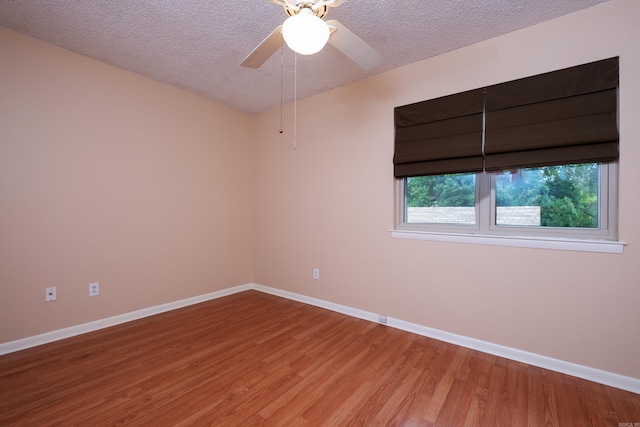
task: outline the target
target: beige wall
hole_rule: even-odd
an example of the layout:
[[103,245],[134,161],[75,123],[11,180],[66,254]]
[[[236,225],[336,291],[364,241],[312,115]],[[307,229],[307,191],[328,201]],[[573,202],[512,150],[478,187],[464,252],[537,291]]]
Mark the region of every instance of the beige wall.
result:
[[[609,3],[452,52],[298,102],[297,151],[292,149],[292,124],[288,122],[283,136],[278,134],[279,110],[268,111],[257,116],[254,155],[254,282],[393,317],[434,328],[640,379],[640,232],[638,187],[640,183],[640,25],[640,1],[614,0]],[[618,55],[620,56],[621,95],[620,100],[621,157],[620,164],[620,238],[629,244],[622,255],[401,240],[392,239],[389,232],[393,225],[394,181],[392,174],[393,136],[393,107]],[[304,85],[304,65],[300,63],[298,85]],[[312,268],[320,268],[320,280],[312,280]],[[285,117],[293,117],[290,105]]]
[[[179,90],[0,28],[0,343],[251,282],[251,162],[252,117]],[[58,301],[50,303],[43,302],[47,286],[58,286]],[[99,281],[102,294],[88,298],[88,283]]]

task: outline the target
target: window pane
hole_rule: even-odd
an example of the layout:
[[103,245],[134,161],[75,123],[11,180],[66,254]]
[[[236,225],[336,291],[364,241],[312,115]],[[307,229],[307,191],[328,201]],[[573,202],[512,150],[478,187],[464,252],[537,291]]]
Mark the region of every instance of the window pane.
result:
[[596,163],[589,163],[526,169],[522,169],[515,172],[498,173],[495,177],[496,205],[496,225],[586,228],[599,228],[599,185],[600,165]]
[[405,223],[413,223],[472,224],[476,224],[475,211],[476,191],[475,174],[450,174],[442,175],[410,177],[405,179],[405,199],[406,203],[405,210]]

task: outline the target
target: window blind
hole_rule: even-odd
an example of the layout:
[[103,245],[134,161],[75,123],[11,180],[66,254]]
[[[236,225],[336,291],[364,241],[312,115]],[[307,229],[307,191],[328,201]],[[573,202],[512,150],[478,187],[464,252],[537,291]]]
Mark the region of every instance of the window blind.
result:
[[618,160],[617,96],[618,78],[618,59],[617,57],[488,87],[486,91],[485,156],[485,170],[501,170],[526,167],[549,166],[572,163],[605,162]]
[[394,113],[395,129],[394,175],[399,178],[424,175],[488,171],[578,163],[614,161],[618,159],[618,113],[619,58],[615,57],[561,70],[395,108]]
[[482,171],[483,166],[482,149],[482,130],[484,94],[484,89],[470,91],[394,108],[395,130],[394,175],[398,177]]

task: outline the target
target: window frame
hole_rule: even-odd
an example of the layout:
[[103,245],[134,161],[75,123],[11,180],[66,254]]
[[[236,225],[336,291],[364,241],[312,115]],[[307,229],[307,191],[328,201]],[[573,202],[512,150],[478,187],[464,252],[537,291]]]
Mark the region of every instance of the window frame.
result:
[[495,181],[497,173],[485,172],[476,172],[476,221],[474,225],[466,224],[406,223],[406,178],[395,178],[395,227],[392,231],[392,237],[397,238],[487,244],[507,246],[534,247],[595,252],[622,253],[625,242],[618,242],[618,177],[618,162],[600,163],[599,208],[600,224],[598,229],[559,227],[540,227],[496,225]]

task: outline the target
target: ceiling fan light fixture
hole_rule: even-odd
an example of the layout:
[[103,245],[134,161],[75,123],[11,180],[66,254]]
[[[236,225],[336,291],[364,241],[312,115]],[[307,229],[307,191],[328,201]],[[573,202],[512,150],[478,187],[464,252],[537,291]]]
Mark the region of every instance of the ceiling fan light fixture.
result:
[[284,23],[282,29],[282,36],[289,47],[294,51],[300,54],[309,55],[317,53],[324,47],[328,40],[330,35],[330,31],[328,26],[321,18],[317,17],[309,7],[303,7],[297,14],[288,18]]

